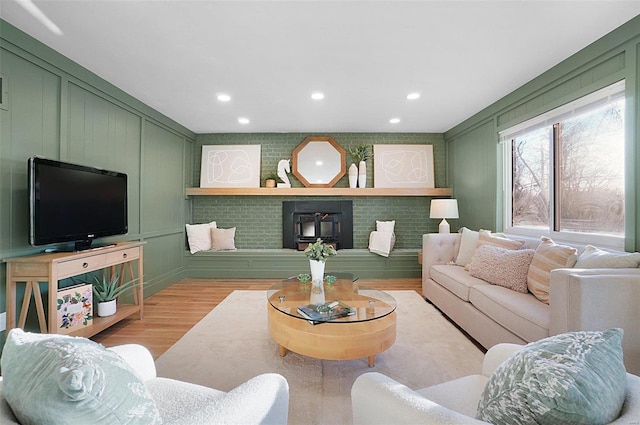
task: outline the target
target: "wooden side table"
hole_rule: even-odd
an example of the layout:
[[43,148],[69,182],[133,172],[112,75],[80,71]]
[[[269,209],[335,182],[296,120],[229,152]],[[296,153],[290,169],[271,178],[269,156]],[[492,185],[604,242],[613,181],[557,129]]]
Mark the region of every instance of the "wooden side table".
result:
[[[57,293],[59,280],[110,267],[112,274],[119,265],[121,278],[127,270],[134,280],[133,262],[137,261],[137,280],[133,288],[133,304],[119,304],[117,314],[107,317],[95,317],[92,325],[74,331],[70,335],[89,337],[136,313],[143,319],[143,242],[123,242],[112,246],[78,252],[45,253],[30,256],[11,258],[3,260],[7,265],[6,278],[6,294],[7,332],[16,326],[17,297],[16,292],[17,283],[25,282],[25,293],[21,303],[20,315],[16,327],[24,328],[32,295],[35,299],[35,304],[41,333],[57,333]],[[47,298],[48,312],[46,316],[38,282],[48,282],[48,294]]]

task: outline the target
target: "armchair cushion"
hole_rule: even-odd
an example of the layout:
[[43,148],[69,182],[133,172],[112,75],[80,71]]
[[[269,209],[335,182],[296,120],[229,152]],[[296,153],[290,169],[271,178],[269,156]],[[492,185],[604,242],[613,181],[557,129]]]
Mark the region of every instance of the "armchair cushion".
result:
[[3,377],[3,394],[19,422],[25,424],[51,423],[53,417],[56,423],[129,424],[154,424],[162,422],[154,400],[139,375],[119,355],[88,339],[59,335],[27,333],[16,327],[9,332],[3,351],[1,362]]
[[610,329],[602,332],[575,332],[558,335],[529,344],[509,358],[491,375],[479,402],[476,418],[495,424],[532,423],[562,423],[605,424],[618,417],[625,400],[627,377],[623,363],[621,343],[623,333],[622,329]]

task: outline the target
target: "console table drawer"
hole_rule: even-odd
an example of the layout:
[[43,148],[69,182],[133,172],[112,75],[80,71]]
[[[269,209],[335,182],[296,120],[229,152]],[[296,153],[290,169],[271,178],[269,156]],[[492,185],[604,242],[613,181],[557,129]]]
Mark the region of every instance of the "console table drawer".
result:
[[130,261],[136,259],[140,257],[140,247],[134,247],[115,252],[107,253],[107,265],[119,264],[126,261]]
[[83,273],[100,269],[105,267],[108,265],[105,256],[97,255],[65,262],[58,263],[58,278],[60,279],[71,276],[77,275]]

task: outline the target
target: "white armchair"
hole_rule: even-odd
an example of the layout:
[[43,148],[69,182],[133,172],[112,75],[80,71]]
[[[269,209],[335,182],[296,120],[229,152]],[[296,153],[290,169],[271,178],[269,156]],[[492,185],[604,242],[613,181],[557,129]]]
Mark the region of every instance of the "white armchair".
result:
[[[468,376],[422,389],[413,390],[378,372],[366,373],[358,377],[353,385],[351,393],[354,425],[412,424],[425,423],[433,425],[456,424],[487,424],[485,422],[474,419],[477,406],[484,388],[490,376],[499,365],[522,346],[515,344],[499,344],[489,349],[484,358],[481,374]],[[627,424],[636,422],[640,416],[640,377],[627,373],[628,383],[627,393],[621,416],[611,424]]]
[[[155,401],[161,415],[163,424],[237,424],[286,424],[288,417],[289,391],[286,379],[279,374],[265,374],[257,376],[242,384],[228,393],[202,386],[166,378],[157,377],[154,361],[150,353],[144,346],[129,344],[110,348],[121,356],[141,377]],[[19,424],[2,394],[2,382],[0,377],[0,424]]]

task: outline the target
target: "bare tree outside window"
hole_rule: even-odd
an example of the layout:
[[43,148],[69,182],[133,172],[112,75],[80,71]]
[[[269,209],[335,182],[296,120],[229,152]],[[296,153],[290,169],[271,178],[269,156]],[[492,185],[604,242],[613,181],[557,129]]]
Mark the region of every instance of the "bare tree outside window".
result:
[[560,122],[558,136],[561,153],[559,204],[559,220],[558,227],[560,231],[567,231],[624,235],[624,100],[617,101],[576,117]]
[[513,227],[545,228],[550,230],[624,236],[624,97],[602,103],[597,107],[591,107],[580,113],[573,113],[570,117],[524,133],[512,139],[512,223]]

